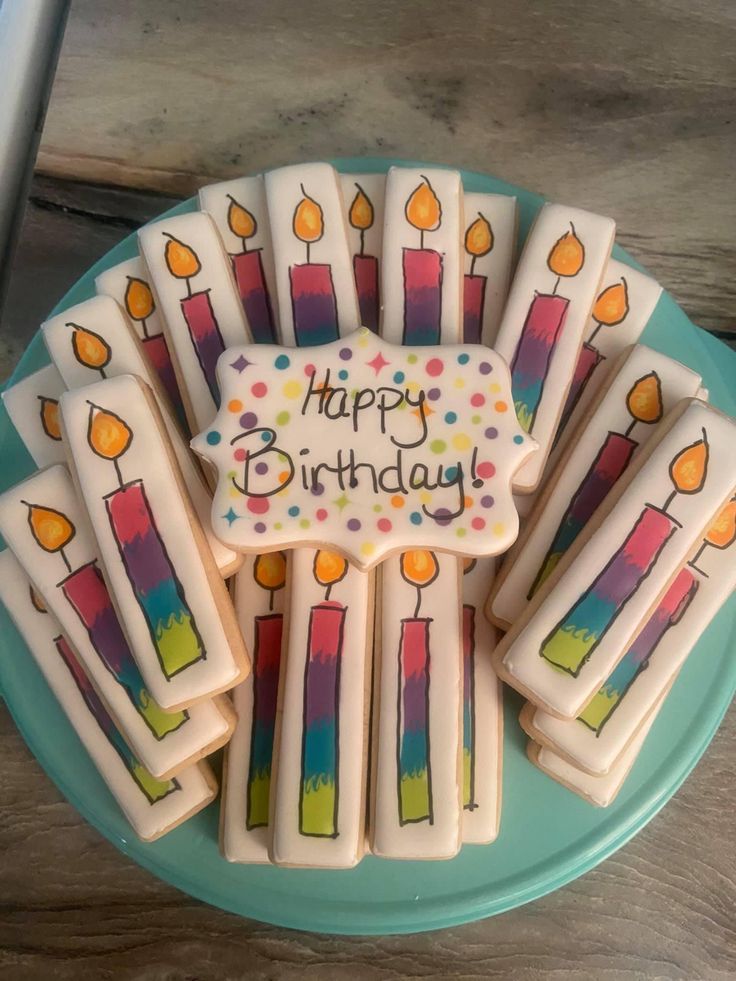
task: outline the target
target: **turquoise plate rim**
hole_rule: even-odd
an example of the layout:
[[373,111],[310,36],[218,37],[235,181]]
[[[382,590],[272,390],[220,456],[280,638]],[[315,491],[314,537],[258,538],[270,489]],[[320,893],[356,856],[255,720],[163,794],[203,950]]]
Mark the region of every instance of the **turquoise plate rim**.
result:
[[[0,687],[15,723],[42,767],[73,806],[116,847],[158,877],[198,899],[243,916],[294,929],[341,934],[388,934],[416,932],[451,926],[497,914],[538,898],[582,875],[631,839],[675,793],[706,749],[736,690],[736,598],[732,598],[705,632],[685,666],[615,804],[603,811],[591,807],[534,769],[525,758],[526,740],[515,721],[522,700],[507,690],[505,710],[504,808],[500,836],[492,846],[465,846],[452,862],[393,862],[368,857],[352,871],[308,871],[228,864],[217,852],[217,804],[157,842],[148,844],[136,840],[51,694],[4,609],[0,610]],[[699,369],[710,389],[713,404],[736,415],[736,354],[692,324],[671,297],[665,292],[644,335],[644,342]],[[520,202],[520,241],[544,198],[482,173],[462,171],[466,189],[516,195]],[[2,408],[0,412],[0,456],[4,462],[0,485],[4,490],[34,468]],[[55,307],[55,313],[93,294],[96,274],[135,253],[134,233],[94,264]],[[433,166],[425,162],[372,158],[333,159],[335,167],[346,172],[385,171],[390,165]],[[49,361],[37,333],[9,381],[17,380]],[[643,267],[617,246],[614,255],[635,268]],[[177,213],[195,208],[192,198],[166,213]]]

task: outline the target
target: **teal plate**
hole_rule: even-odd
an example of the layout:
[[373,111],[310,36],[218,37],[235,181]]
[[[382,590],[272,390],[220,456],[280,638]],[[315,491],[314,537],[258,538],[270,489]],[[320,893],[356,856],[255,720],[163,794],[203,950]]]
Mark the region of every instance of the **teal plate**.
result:
[[[732,600],[704,633],[661,712],[619,797],[608,810],[595,809],[536,770],[525,758],[525,739],[515,719],[521,703],[513,693],[507,693],[503,783],[504,799],[500,837],[492,846],[467,846],[450,862],[400,863],[367,857],[356,869],[346,872],[293,870],[229,864],[219,854],[217,844],[217,803],[156,843],[144,844],[136,840],[51,694],[4,610],[0,611],[0,683],[9,708],[30,749],[61,791],[86,819],[128,856],[167,882],[208,903],[262,921],[305,930],[350,934],[387,934],[435,929],[497,914],[548,893],[592,868],[636,834],[677,790],[708,745],[736,690],[736,604]],[[669,295],[664,294],[643,337],[644,342],[701,372],[714,405],[736,416],[736,354],[694,326]],[[0,421],[0,486],[3,490],[33,471],[33,465],[3,411]],[[543,199],[488,176],[467,172],[462,175],[468,190],[515,194],[520,201],[522,237]],[[54,313],[94,294],[94,278],[100,271],[135,254],[135,236],[130,236],[89,270],[65,296]],[[35,337],[15,371],[15,381],[49,361],[39,336]],[[383,171],[394,161],[349,159],[334,161],[344,171]],[[631,266],[637,264],[618,247],[614,255]],[[193,210],[196,204],[189,200],[173,212]]]

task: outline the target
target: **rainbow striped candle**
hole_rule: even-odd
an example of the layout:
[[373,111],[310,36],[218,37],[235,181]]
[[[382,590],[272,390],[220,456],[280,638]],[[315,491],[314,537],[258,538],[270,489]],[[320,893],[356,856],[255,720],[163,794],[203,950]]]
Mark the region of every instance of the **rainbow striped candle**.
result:
[[268,825],[273,743],[275,727],[281,651],[283,616],[279,613],[254,617],[253,684],[253,701],[249,766],[247,784],[247,807],[246,826],[248,830]]
[[532,597],[552,572],[561,558],[570,547],[627,467],[638,443],[623,434],[609,432],[593,463],[572,497],[569,505],[556,531],[549,549],[528,595],[528,600]]
[[186,711],[167,713],[161,709],[148,692],[125,639],[106,586],[99,569],[94,561],[73,572],[60,584],[65,597],[77,614],[87,631],[91,644],[113,676],[124,689],[131,701],[156,737],[161,740],[170,732],[177,730],[189,717]]
[[361,324],[374,332],[378,332],[379,318],[379,278],[377,257],[368,255],[356,254],[353,258],[353,264],[354,276],[358,298]]
[[189,330],[190,336],[197,358],[214,401],[219,407],[219,391],[216,378],[216,367],[217,361],[225,346],[210,298],[210,290],[204,290],[180,300],[181,309]]
[[487,277],[473,274],[465,274],[464,279],[463,304],[463,339],[465,343],[482,344],[482,330],[485,293],[487,282]]
[[207,657],[206,652],[194,618],[188,606],[183,587],[179,581],[167,553],[165,545],[158,532],[142,481],[138,479],[126,484],[107,495],[105,501],[111,528],[136,599],[144,615],[162,668],[167,678],[171,678],[192,664]]
[[575,369],[572,381],[562,413],[555,440],[559,439],[583,393],[596,367],[604,358],[596,348],[587,342],[582,346]]
[[465,603],[463,607],[462,636],[463,640],[463,805],[465,809],[472,810],[477,806],[475,799],[475,619],[476,611],[474,606]]
[[689,569],[684,568],[678,575],[626,654],[588,705],[578,718],[598,735],[640,673],[646,669],[650,658],[669,629],[680,621],[695,595],[700,584]]
[[552,664],[576,677],[593,652],[655,563],[664,546],[679,524],[663,511],[647,504],[622,545],[612,556],[591,585],[543,641],[540,655]]
[[309,641],[304,690],[304,720],[302,736],[302,769],[299,811],[299,830],[302,835],[317,837],[337,837],[337,788],[339,736],[339,681],[343,631],[346,611],[341,603],[327,600],[311,608],[308,637]]
[[429,635],[431,618],[402,618],[399,666],[399,689],[401,693],[399,720],[400,735],[398,768],[399,792],[399,817],[401,825],[427,820],[432,823],[431,771],[429,749]]
[[161,780],[155,777],[138,761],[121,735],[66,640],[61,634],[53,640],[59,654],[67,666],[86,704],[102,731],[121,759],[135,781],[150,803],[153,804],[180,788],[176,780]]
[[531,304],[511,363],[512,393],[519,423],[525,431],[532,432],[552,356],[568,310],[569,299],[553,294],[537,294]]
[[441,343],[441,292],[443,268],[441,255],[432,249],[418,249],[403,247],[402,258],[405,290],[404,301],[404,320],[403,345],[432,345]]
[[275,331],[272,307],[264,272],[261,249],[255,249],[232,256],[232,262],[236,283],[244,310],[248,320],[253,340],[257,343],[276,343],[277,339]]
[[305,263],[291,266],[289,271],[294,329],[297,346],[309,346],[323,344],[336,340],[339,335],[337,309],[330,265],[325,263]]
[[144,337],[142,341],[144,352],[159,378],[167,394],[179,417],[183,417],[184,412],[169,349],[164,334],[158,334]]

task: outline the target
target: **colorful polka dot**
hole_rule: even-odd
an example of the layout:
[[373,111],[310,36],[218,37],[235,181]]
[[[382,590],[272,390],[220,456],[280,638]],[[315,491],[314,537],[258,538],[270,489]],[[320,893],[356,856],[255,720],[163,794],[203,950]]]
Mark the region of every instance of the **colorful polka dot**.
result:
[[471,522],[471,525],[474,530],[479,531],[483,530],[486,524],[485,520],[481,517],[474,517]]
[[247,501],[247,507],[250,512],[256,514],[263,514],[268,512],[270,506],[267,498],[258,498],[250,497]]
[[466,450],[470,448],[472,444],[470,437],[466,434],[458,434],[452,437],[452,443],[454,449],[461,450]]
[[430,450],[434,453],[443,453],[447,449],[447,445],[445,441],[440,439],[435,439],[430,442]]
[[494,504],[494,498],[490,495],[484,495],[481,499],[481,506],[485,508],[491,508]]
[[456,530],[456,536],[460,538],[462,538],[466,536],[466,529],[462,527],[461,527]]
[[454,381],[454,387],[458,389],[463,389],[466,385],[465,379],[459,376]]
[[275,522],[273,526],[275,530],[281,530],[283,526],[281,522]]
[[290,380],[284,384],[282,391],[285,397],[291,399],[298,398],[302,392],[302,384],[295,380]]
[[382,505],[378,504],[374,504],[376,505],[373,505],[373,511],[377,513],[380,513],[383,509]]
[[427,391],[427,398],[431,401],[435,401],[439,399],[441,395],[441,390],[438,388],[432,388]]
[[314,364],[308,363],[304,368],[304,373],[307,377],[311,377],[315,374],[316,368]]
[[405,378],[405,374],[401,371],[396,371],[393,376],[393,380],[395,384],[400,384],[404,382]]
[[468,363],[470,359],[468,353],[461,353],[457,358],[457,360],[460,365],[464,365]]
[[239,462],[243,462],[247,459],[248,455],[247,451],[243,448],[237,448],[233,454],[234,459]]
[[282,484],[287,480],[289,476],[289,472],[287,471],[281,471],[278,476],[279,482],[281,484]]
[[473,498],[467,495],[464,498],[464,506],[467,510],[468,509],[472,507],[474,502]]
[[316,519],[321,522],[327,519],[328,513],[326,509],[321,508],[316,511]]
[[435,512],[433,516],[438,525],[445,527],[451,523],[452,519],[451,512],[445,508],[440,508]]
[[282,411],[277,414],[276,419],[276,423],[281,426],[285,425],[289,422],[290,418],[290,413],[287,411]]
[[418,361],[418,357],[417,355],[412,353],[407,356],[407,363],[412,365],[416,363]]
[[437,377],[442,374],[444,367],[442,360],[438,358],[432,358],[427,362],[426,369],[427,373],[432,377]]
[[518,434],[513,437],[513,442],[517,445],[521,445],[524,441],[524,437]]
[[431,503],[432,498],[432,494],[427,490],[422,490],[419,495],[420,503],[427,505]]
[[491,462],[485,461],[477,465],[476,470],[478,476],[484,479],[492,478],[496,472],[495,466]]
[[258,462],[255,467],[255,472],[260,475],[265,475],[268,471],[268,465],[264,462]]
[[258,398],[262,398],[266,395],[268,390],[266,384],[262,382],[256,382],[251,388],[251,392],[254,397]]
[[251,412],[245,412],[240,418],[239,422],[241,427],[245,429],[252,429],[257,425],[258,419],[255,413]]
[[256,522],[254,525],[254,531],[257,533],[264,533],[266,530],[266,525],[262,522]]
[[300,520],[299,525],[302,529],[306,529],[310,527],[310,522],[308,519],[304,518]]
[[270,442],[271,438],[271,434],[265,431],[261,433],[261,440],[265,443],[266,443]]
[[484,361],[479,364],[479,370],[482,375],[488,375],[492,371],[492,367],[490,363]]
[[470,402],[472,406],[477,408],[482,407],[485,403],[485,397],[480,393],[476,393],[471,396]]
[[452,466],[445,469],[444,474],[446,479],[451,481],[455,479],[458,471],[456,466]]
[[370,542],[366,542],[361,545],[360,551],[362,555],[368,556],[372,555],[375,550],[375,544]]
[[351,349],[347,347],[340,349],[339,356],[342,361],[347,361],[351,359],[353,355],[353,353]]
[[210,431],[207,435],[206,440],[209,446],[214,446],[218,445],[221,441],[221,434],[216,431]]
[[473,424],[477,425],[481,423],[482,422],[482,418],[481,416],[476,414],[477,415],[473,415],[471,420]]
[[496,411],[500,413],[505,413],[508,408],[507,402],[500,400],[494,403],[494,407]]
[[311,485],[311,493],[315,496],[319,496],[323,494],[325,489],[323,484],[317,482]]
[[422,522],[422,516],[420,512],[415,511],[410,514],[410,520],[413,525],[420,525]]
[[290,365],[290,360],[288,356],[284,354],[280,354],[275,358],[274,364],[277,370],[283,370],[287,369]]
[[241,401],[237,399],[233,399],[228,402],[228,410],[233,413],[241,412],[243,405]]
[[349,372],[345,369],[341,369],[338,373],[338,378],[343,381],[347,380],[349,376]]
[[484,434],[486,438],[490,439],[494,439],[498,437],[498,432],[497,428],[493,427],[488,427]]
[[450,411],[444,415],[444,421],[448,424],[453,425],[457,420],[457,413]]
[[297,517],[300,512],[300,508],[295,505],[289,507],[288,512],[289,516],[293,517]]
[[385,518],[380,518],[377,523],[378,530],[384,533],[390,532],[392,529],[392,523],[389,519]]
[[394,495],[391,499],[391,503],[394,508],[403,508],[405,503],[404,497],[400,495]]
[[356,518],[350,518],[347,523],[347,528],[351,531],[356,531],[360,530],[361,526],[361,522]]

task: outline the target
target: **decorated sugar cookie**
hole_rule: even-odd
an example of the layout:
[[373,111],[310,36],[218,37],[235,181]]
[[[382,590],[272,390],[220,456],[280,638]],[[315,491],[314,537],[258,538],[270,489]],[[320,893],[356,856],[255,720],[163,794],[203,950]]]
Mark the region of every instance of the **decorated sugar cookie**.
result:
[[217,784],[208,764],[199,763],[186,768],[173,778],[161,779],[153,776],[136,757],[113,721],[56,619],[48,610],[10,551],[5,549],[0,555],[0,597],[51,689],[102,777],[138,836],[147,841],[157,839],[206,806],[216,796]]
[[257,343],[275,343],[278,339],[278,312],[272,244],[263,176],[246,177],[207,186],[199,190],[200,208],[212,216],[230,257],[236,284],[253,339]]
[[62,421],[73,465],[123,627],[147,685],[158,702],[166,708],[181,707],[233,687],[248,674],[248,659],[229,596],[205,543],[204,534],[172,464],[166,436],[155,413],[153,397],[136,377],[124,375],[64,394],[61,400]]
[[138,233],[139,247],[150,276],[150,283],[164,322],[166,338],[176,371],[178,383],[191,431],[198,431],[211,421],[219,404],[219,392],[215,375],[217,360],[226,348],[249,341],[250,333],[227,254],[212,218],[202,212],[166,218],[143,227]]
[[46,607],[58,620],[105,705],[137,758],[156,777],[166,779],[223,744],[229,737],[235,722],[227,699],[203,702],[184,711],[166,712],[152,697],[134,660],[101,573],[96,544],[66,468],[58,465],[45,469],[0,495],[0,532],[34,584]]
[[545,204],[541,209],[527,238],[493,347],[510,365],[514,406],[522,428],[536,438],[541,451],[526,464],[515,480],[515,488],[522,493],[532,493],[538,484],[558,426],[573,378],[587,324],[612,247],[615,228],[613,220],[577,209],[555,204]]
[[3,403],[12,423],[33,460],[38,467],[64,462],[65,456],[58,416],[58,399],[66,387],[57,368],[52,364],[40,369],[1,392]]
[[371,850],[378,855],[391,858],[451,858],[460,846],[464,795],[460,717],[463,692],[463,653],[460,604],[445,600],[458,595],[458,561],[439,562],[432,550],[418,549],[403,553],[400,559],[385,563],[380,570],[383,578],[380,618],[380,641],[377,645],[373,721]]
[[339,178],[334,168],[324,162],[285,167],[268,172],[264,178],[273,246],[282,344],[301,347],[327,343],[361,324],[347,238],[347,229]]
[[736,422],[697,399],[681,401],[631,465],[616,494],[599,508],[595,523],[591,522],[496,649],[497,667],[502,677],[540,706],[563,718],[576,718],[627,651],[629,645],[736,486],[736,469],[729,449],[736,435]]
[[213,425],[192,441],[193,448],[218,469],[212,520],[214,531],[229,546],[246,552],[326,542],[366,569],[401,548],[427,546],[475,556],[500,553],[514,541],[518,525],[509,487],[514,472],[534,449],[534,442],[521,431],[510,409],[508,375],[504,362],[491,350],[479,346],[413,349],[386,344],[366,328],[313,352],[264,346],[230,350],[219,364],[224,403]]
[[342,556],[327,550],[298,549],[292,554],[293,585],[288,613],[288,642],[279,705],[271,820],[272,831],[271,858],[279,865],[348,868],[358,863],[364,852],[373,611],[373,577],[350,566]]
[[680,571],[623,658],[576,720],[563,721],[539,710],[529,712],[527,730],[537,740],[546,744],[577,767],[597,775],[606,773],[616,766],[663,692],[667,689],[697,641],[736,587],[736,500],[731,500],[714,521],[693,558]]
[[517,199],[506,195],[464,192],[464,222],[463,339],[465,343],[482,343],[488,346],[493,346],[509,290],[517,236]]
[[700,385],[701,377],[683,365],[644,346],[635,346],[619,360],[597,402],[587,409],[588,421],[553,474],[513,549],[505,559],[489,599],[488,612],[492,619],[505,628],[516,621],[532,598],[585,527],[629,465],[637,448],[644,445],[656,431],[658,422],[680,399],[696,396]]
[[344,205],[346,209],[348,225],[348,242],[351,254],[355,282],[358,298],[361,324],[375,332],[379,329],[381,305],[380,270],[382,254],[386,174],[341,174],[340,178]]
[[462,270],[463,203],[461,177],[458,171],[391,167],[386,184],[382,273],[383,312],[381,333],[391,343],[410,345],[431,345],[459,342],[462,338],[463,321]]
[[268,849],[270,812],[269,803],[282,647],[287,561],[286,552],[273,552],[265,555],[247,556],[244,565],[235,578],[234,605],[243,636],[252,657],[252,672],[234,691],[232,696],[239,722],[226,751],[220,830],[221,849],[226,858],[233,862],[264,863],[269,862]]
[[91,384],[102,378],[112,378],[124,374],[135,374],[150,386],[157,401],[171,446],[194,507],[200,519],[216,562],[223,575],[229,575],[240,566],[240,557],[217,540],[209,526],[211,496],[200,471],[172,415],[170,406],[157,383],[156,373],[152,370],[135,338],[129,321],[118,304],[108,296],[101,295],[82,302],[45,322],[42,327],[44,341],[68,388],[74,389]]
[[[180,421],[186,420],[171,356],[165,336],[163,319],[157,308],[145,263],[137,256],[105,270],[95,278],[96,293],[113,298],[125,312],[134,326],[145,356],[159,379]],[[88,354],[94,353],[89,341]]]

